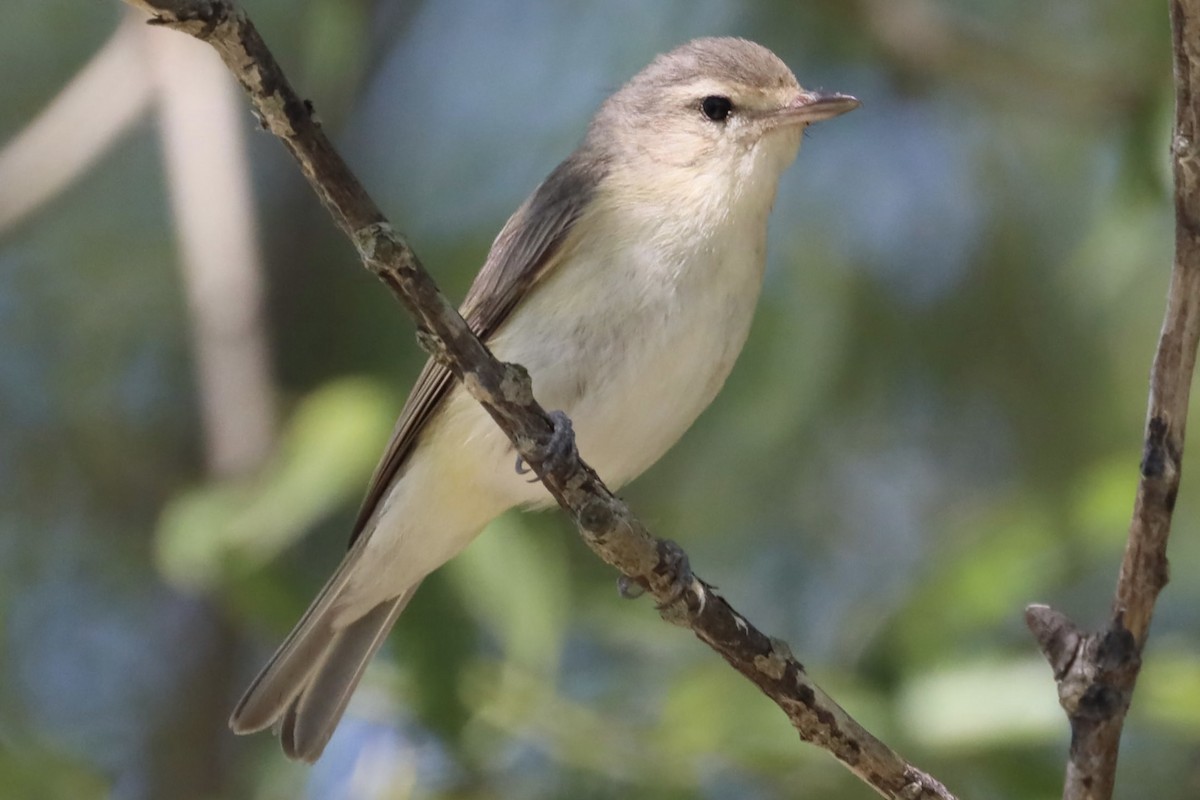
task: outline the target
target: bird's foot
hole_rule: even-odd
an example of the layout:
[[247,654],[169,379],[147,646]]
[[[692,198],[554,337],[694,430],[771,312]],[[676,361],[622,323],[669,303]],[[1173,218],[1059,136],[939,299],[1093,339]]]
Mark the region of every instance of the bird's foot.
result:
[[687,554],[674,542],[667,539],[659,540],[658,546],[660,561],[655,571],[670,578],[670,590],[667,598],[655,607],[661,611],[684,599],[688,592],[694,592],[702,608],[705,598],[705,590],[703,585],[693,574]]
[[527,480],[530,484],[539,480],[531,467],[527,465],[522,456],[519,453],[516,457],[514,470],[519,476],[534,475]]
[[617,585],[618,593],[622,598],[630,600],[640,598],[646,591],[646,587],[636,579],[626,575],[622,575],[618,578]]
[[[670,587],[666,598],[656,605],[657,610],[662,611],[686,598],[689,591],[695,595],[702,610],[706,599],[706,586],[693,574],[687,554],[673,541],[664,539],[659,541],[659,563],[654,572],[670,578]],[[645,580],[623,575],[618,580],[618,592],[625,599],[636,599],[646,592],[647,587]]]
[[[563,411],[551,411],[549,415],[552,425],[552,433],[549,441],[542,451],[544,455],[542,461],[544,471],[552,472],[569,462],[574,452],[574,433],[571,421]],[[515,470],[518,475],[528,475],[535,472],[518,453],[516,459]],[[527,480],[532,484],[540,479],[536,474]]]

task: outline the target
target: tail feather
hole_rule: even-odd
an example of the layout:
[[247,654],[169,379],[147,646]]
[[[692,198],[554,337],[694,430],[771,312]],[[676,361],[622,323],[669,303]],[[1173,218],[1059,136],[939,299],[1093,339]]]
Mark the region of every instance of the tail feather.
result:
[[379,604],[358,619],[348,623],[338,619],[339,605],[336,601],[346,586],[347,578],[361,551],[354,547],[342,564],[268,663],[251,684],[235,708],[229,720],[230,729],[239,734],[253,733],[273,726],[280,732],[285,753],[292,758],[315,762],[329,740],[369,662],[382,644],[395,621],[415,592],[416,586]]
[[320,664],[310,675],[308,681],[291,701],[282,719],[280,734],[285,754],[290,758],[313,762],[319,757],[331,737],[370,661],[385,640],[399,615],[407,605],[415,591],[414,587],[400,596],[377,606],[366,615],[338,632],[330,643]]

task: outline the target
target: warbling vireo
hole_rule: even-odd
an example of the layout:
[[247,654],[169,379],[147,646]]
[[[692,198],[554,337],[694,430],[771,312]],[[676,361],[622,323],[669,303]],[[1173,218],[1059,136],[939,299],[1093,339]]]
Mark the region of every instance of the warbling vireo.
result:
[[[795,158],[806,125],[853,110],[859,102],[851,96],[805,91],[781,59],[760,45],[737,38],[705,38],[660,56],[602,104],[578,149],[556,168],[502,228],[461,309],[465,319],[499,359],[525,365],[542,406],[565,411],[573,422],[579,452],[614,489],[642,473],[673,445],[720,390],[746,338],[763,279],[767,223],[781,174]],[[312,762],[322,753],[366,667],[425,576],[464,549],[494,517],[514,506],[545,507],[553,501],[542,485],[516,473],[511,443],[445,368],[430,360],[416,382],[370,484],[346,558],[236,707],[229,724],[237,734],[277,725],[286,755]]]

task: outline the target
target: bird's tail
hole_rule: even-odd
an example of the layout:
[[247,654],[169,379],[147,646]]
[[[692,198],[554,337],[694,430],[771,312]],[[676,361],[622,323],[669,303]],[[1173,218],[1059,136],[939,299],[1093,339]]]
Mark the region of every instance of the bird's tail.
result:
[[336,601],[346,585],[346,578],[359,552],[352,551],[268,663],[250,685],[232,713],[229,724],[234,733],[247,734],[274,726],[280,735],[284,752],[290,758],[313,762],[321,755],[367,666],[416,590],[415,585],[397,597],[384,601],[359,618],[348,623],[338,618],[339,605]]

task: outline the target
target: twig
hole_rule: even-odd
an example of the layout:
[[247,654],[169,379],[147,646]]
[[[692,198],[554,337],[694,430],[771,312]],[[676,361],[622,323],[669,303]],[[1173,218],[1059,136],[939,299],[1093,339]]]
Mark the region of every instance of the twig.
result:
[[326,139],[309,105],[296,95],[245,14],[226,0],[126,0],[154,15],[153,23],[186,32],[213,45],[249,95],[263,126],[282,139],[340,228],[352,239],[365,265],[381,279],[417,320],[423,342],[448,366],[511,439],[521,457],[534,468],[549,491],[574,520],[585,542],[605,561],[648,590],[661,605],[663,618],[692,630],[781,707],[803,739],[826,749],[879,793],[888,798],[952,800],[952,796],[939,782],[912,766],[858,724],[812,682],[784,643],[766,636],[738,614],[707,584],[695,578],[685,592],[677,588],[686,575],[678,547],[654,538],[579,457],[572,444],[569,456],[551,459],[553,426],[550,417],[533,399],[529,377],[521,366],[496,361],[439,291],[410,248],[394,231]]
[[1121,732],[1139,671],[1155,603],[1168,578],[1167,543],[1181,472],[1189,394],[1200,336],[1200,162],[1196,161],[1200,131],[1200,21],[1200,0],[1172,0],[1170,9],[1175,63],[1176,117],[1171,150],[1175,185],[1176,249],[1165,317],[1152,370],[1141,472],[1127,544],[1118,579],[1109,627],[1106,631],[1084,634],[1067,617],[1044,606],[1029,606],[1026,617],[1041,648],[1055,670],[1061,704],[1067,712],[1073,734],[1063,793],[1065,800],[1107,800],[1112,797]]

